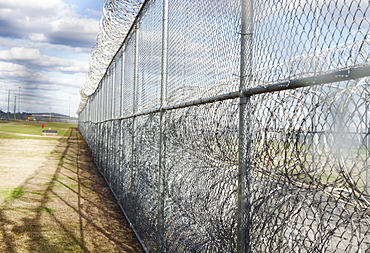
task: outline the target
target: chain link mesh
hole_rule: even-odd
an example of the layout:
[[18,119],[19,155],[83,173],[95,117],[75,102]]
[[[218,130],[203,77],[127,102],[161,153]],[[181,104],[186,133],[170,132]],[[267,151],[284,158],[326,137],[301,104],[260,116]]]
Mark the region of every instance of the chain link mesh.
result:
[[343,83],[342,86],[332,87],[321,86],[313,88],[268,94],[253,97],[253,130],[254,134],[252,147],[253,173],[251,201],[253,217],[253,248],[258,248],[265,252],[275,251],[282,252],[365,252],[370,246],[367,238],[369,234],[369,215],[368,174],[369,150],[368,135],[366,128],[365,117],[368,112],[365,107],[369,103],[365,85],[358,85],[359,80]]
[[231,252],[235,250],[236,206],[236,196],[238,168],[237,162],[238,138],[237,126],[238,120],[238,100],[230,100],[225,102],[220,102],[172,111],[167,115],[166,124],[166,138],[167,142],[166,163],[166,182],[165,186],[166,198],[165,225],[166,249],[172,252],[195,252],[199,251],[218,252]]
[[[234,252],[246,249],[252,252],[368,252],[370,248],[370,63],[369,17],[370,5],[368,0],[252,1],[237,1],[153,0],[145,2],[143,8],[99,85],[79,114],[79,128],[90,146],[97,165],[105,177],[146,251],[173,252]],[[242,54],[241,43],[247,43],[248,56]],[[120,16],[121,8],[109,10]],[[251,33],[243,33],[245,24]],[[248,12],[244,10],[245,6],[253,8]]]
[[209,97],[232,91],[238,89],[239,62],[240,50],[239,48],[240,42],[239,30],[240,6],[237,1],[230,1],[222,0],[211,3],[211,6],[201,1],[193,1],[184,0],[182,1],[169,1],[169,25],[168,51],[169,57],[167,93],[167,104],[172,105],[197,99]]

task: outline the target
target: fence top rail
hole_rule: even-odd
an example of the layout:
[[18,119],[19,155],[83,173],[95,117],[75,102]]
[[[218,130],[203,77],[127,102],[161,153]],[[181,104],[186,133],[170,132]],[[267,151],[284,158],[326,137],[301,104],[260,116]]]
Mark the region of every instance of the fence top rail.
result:
[[[242,90],[219,95],[208,98],[200,99],[187,102],[171,106],[164,107],[133,114],[127,116],[99,121],[92,123],[102,123],[111,121],[127,119],[156,113],[163,111],[167,111],[177,109],[220,101],[232,99],[245,96],[250,96],[273,92],[300,88],[318,85],[326,83],[331,83],[350,80],[361,78],[368,76],[370,76],[370,65],[365,66],[348,68],[343,70],[338,71],[315,76],[292,80],[289,80],[277,83],[264,86],[260,86]],[[87,120],[82,122],[93,122],[89,120]]]

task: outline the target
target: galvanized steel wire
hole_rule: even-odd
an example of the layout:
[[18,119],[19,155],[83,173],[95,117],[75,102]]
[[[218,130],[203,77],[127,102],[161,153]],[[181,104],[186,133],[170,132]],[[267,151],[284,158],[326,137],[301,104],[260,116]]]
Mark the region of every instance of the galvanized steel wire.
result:
[[81,99],[79,108],[76,113],[78,113],[83,109],[89,96],[90,96],[94,93],[105,73],[113,57],[121,45],[135,19],[136,16],[139,11],[144,0],[105,0],[103,8],[103,15],[100,22],[100,32],[97,38],[97,41],[91,52],[90,59],[89,68],[86,82],[80,90]]
[[[147,251],[176,252],[368,252],[370,248],[370,78],[370,4],[367,0],[253,1],[239,1],[153,0],[145,2],[121,45],[117,45],[109,64],[96,90],[91,92],[79,114],[79,128],[91,149],[97,165],[107,180],[124,212]],[[111,15],[118,24],[125,11],[117,7]],[[113,25],[106,30],[122,35],[125,31],[116,31]],[[115,6],[116,1],[107,1],[106,6]]]

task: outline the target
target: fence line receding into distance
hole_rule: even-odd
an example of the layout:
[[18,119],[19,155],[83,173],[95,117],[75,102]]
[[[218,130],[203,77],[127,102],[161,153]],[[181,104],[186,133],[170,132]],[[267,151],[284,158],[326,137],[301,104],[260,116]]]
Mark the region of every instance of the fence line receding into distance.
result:
[[[79,128],[90,147],[98,167],[107,180],[123,211],[147,251],[156,252],[367,252],[370,247],[370,56],[370,5],[368,0],[289,1],[233,0],[204,1],[186,0],[145,1],[122,45],[112,60],[96,91],[88,98],[86,104],[79,114]],[[105,6],[110,11],[120,13],[111,0]]]

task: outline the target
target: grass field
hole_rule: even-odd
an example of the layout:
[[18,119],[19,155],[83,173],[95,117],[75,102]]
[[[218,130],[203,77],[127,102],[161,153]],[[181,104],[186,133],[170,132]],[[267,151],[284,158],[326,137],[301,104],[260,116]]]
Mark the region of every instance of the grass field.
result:
[[[64,136],[70,127],[77,127],[77,124],[66,123],[54,122],[44,122],[40,121],[36,122],[30,121],[0,121],[0,138],[15,138],[28,139],[32,138],[32,139],[36,138],[37,139],[41,138],[48,139],[43,137],[42,136],[42,130],[46,130],[50,128],[58,131],[58,136],[60,137]],[[34,136],[24,136],[26,135],[36,135]],[[42,124],[44,124],[44,129],[42,128]]]

